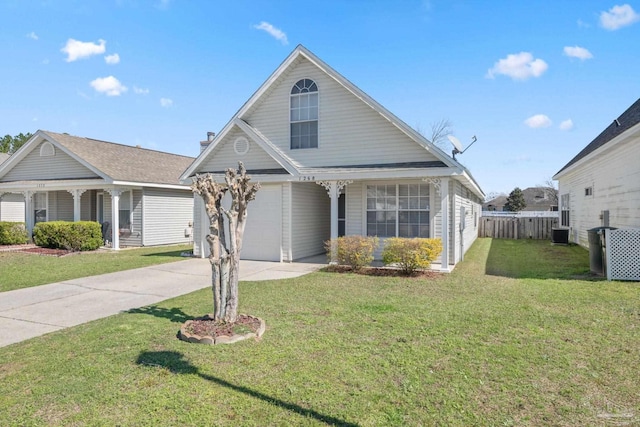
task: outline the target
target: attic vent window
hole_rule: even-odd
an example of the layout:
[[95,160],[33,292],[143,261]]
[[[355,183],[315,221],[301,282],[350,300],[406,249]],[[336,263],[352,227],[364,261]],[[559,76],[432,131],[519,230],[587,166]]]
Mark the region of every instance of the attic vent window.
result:
[[241,136],[236,139],[234,143],[234,149],[235,153],[239,155],[243,155],[247,153],[248,152],[250,147],[249,142],[246,138]]
[[290,149],[318,148],[318,88],[315,82],[310,79],[300,79],[293,87],[290,94]]
[[41,145],[40,150],[40,157],[46,157],[55,156],[55,149],[53,145],[49,142],[45,142]]

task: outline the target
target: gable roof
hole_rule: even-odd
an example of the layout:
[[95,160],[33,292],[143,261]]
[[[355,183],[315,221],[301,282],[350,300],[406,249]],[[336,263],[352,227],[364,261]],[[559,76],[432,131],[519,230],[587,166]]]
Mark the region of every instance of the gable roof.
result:
[[556,174],[556,176],[563,172],[571,166],[614,139],[615,138],[640,123],[640,98],[616,119],[603,131],[581,151],[560,170]]
[[125,182],[148,183],[170,185],[181,185],[179,178],[182,172],[195,158],[93,139],[40,130],[5,163],[0,166],[0,175],[24,158],[33,148],[43,141],[47,140],[104,179],[113,182]]
[[382,117],[402,132],[409,138],[435,156],[437,160],[441,162],[443,167],[449,167],[455,169],[455,174],[468,177],[471,185],[480,197],[484,197],[482,191],[465,167],[433,144],[426,138],[405,123],[303,46],[299,44],[293,51],[249,99],[245,103],[217,135],[211,143],[184,172],[180,178],[185,182],[194,175],[198,168],[209,156],[224,139],[227,134],[236,126],[241,127],[253,140],[270,154],[291,174],[295,176],[300,173],[300,165],[277,148],[255,129],[251,128],[252,132],[247,132],[243,125],[249,125],[242,120],[252,109],[256,108],[278,83],[303,57],[375,111]]
[[0,164],[1,164],[5,161],[9,159],[10,155],[6,153],[0,153]]

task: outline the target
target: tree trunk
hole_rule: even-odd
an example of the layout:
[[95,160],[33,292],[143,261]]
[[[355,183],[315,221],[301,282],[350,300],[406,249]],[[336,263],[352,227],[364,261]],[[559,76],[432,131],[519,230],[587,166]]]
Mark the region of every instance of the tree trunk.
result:
[[[212,283],[214,314],[214,319],[234,323],[237,319],[239,296],[239,277],[240,255],[247,214],[247,204],[254,199],[261,184],[249,184],[250,179],[241,161],[237,171],[233,169],[227,169],[225,176],[226,187],[217,183],[211,174],[196,177],[192,186],[192,190],[203,198],[210,224],[210,234],[206,237],[210,247],[210,260],[212,267]],[[224,195],[228,191],[232,198],[231,209],[225,210],[222,206],[221,202]],[[224,217],[228,219],[229,233],[229,247],[226,246]]]

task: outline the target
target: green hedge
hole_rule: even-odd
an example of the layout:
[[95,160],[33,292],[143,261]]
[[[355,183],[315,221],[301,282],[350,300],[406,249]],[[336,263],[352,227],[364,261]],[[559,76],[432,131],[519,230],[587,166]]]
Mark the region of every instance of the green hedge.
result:
[[25,224],[21,222],[12,222],[0,221],[0,245],[11,245],[26,244],[28,241],[28,232],[26,231]]
[[33,235],[34,243],[41,247],[65,249],[75,251],[86,251],[98,249],[103,243],[100,223],[88,221],[73,222],[57,221],[38,223],[34,228]]
[[355,272],[371,264],[374,259],[374,253],[378,245],[378,237],[369,237],[353,235],[336,238],[325,242],[325,247],[329,260],[332,261],[331,256],[332,248],[336,248],[337,252],[337,262],[341,265],[349,265]]

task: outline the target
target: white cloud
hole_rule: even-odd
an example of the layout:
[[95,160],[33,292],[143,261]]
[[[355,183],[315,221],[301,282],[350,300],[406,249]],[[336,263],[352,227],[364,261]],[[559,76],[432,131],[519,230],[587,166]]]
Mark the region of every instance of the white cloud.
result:
[[84,42],[73,39],[69,39],[64,47],[60,50],[68,55],[66,61],[71,62],[84,58],[104,53],[106,49],[106,40],[99,39],[98,44],[91,42]]
[[39,38],[36,34],[36,33],[32,31],[25,36],[33,40],[38,40]]
[[134,86],[133,89],[134,93],[142,95],[146,95],[149,93],[149,89],[140,88],[136,86]]
[[497,75],[501,74],[510,77],[515,80],[525,80],[531,77],[539,77],[547,70],[548,66],[544,60],[540,59],[534,59],[532,54],[528,52],[521,52],[517,54],[511,54],[495,63],[493,67],[488,72],[486,76],[488,78],[493,78]]
[[104,58],[106,63],[109,64],[114,65],[112,64],[117,64],[121,61],[120,60],[119,54],[115,53],[115,54],[105,56]]
[[567,131],[573,129],[574,125],[572,120],[571,119],[567,119],[567,120],[562,121],[559,126],[560,130]]
[[577,58],[583,60],[594,58],[590,51],[585,48],[577,46],[564,46],[564,54],[567,56]]
[[168,98],[160,98],[160,105],[165,108],[168,108],[172,106],[174,101]]
[[112,76],[110,76],[103,78],[98,78],[89,83],[97,92],[104,93],[108,96],[119,96],[124,93],[128,90],[118,79]]
[[543,114],[539,114],[531,116],[523,122],[528,126],[532,128],[545,128],[551,126],[552,122],[549,117]]
[[591,26],[590,24],[585,22],[580,19],[578,19],[577,24],[579,28],[591,28]]
[[280,41],[284,45],[288,45],[288,40],[286,34],[281,30],[275,27],[271,24],[267,22],[263,21],[258,25],[254,25],[254,29],[262,30],[266,32],[276,39]]
[[600,25],[605,29],[613,31],[632,24],[640,20],[640,14],[639,16],[628,3],[623,5],[616,5],[607,12],[600,12]]

